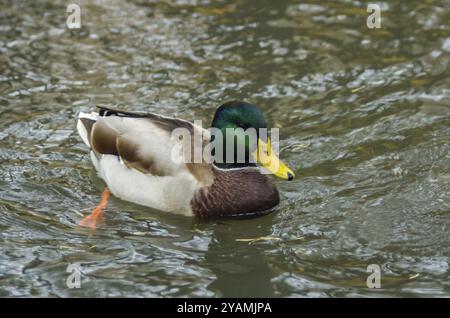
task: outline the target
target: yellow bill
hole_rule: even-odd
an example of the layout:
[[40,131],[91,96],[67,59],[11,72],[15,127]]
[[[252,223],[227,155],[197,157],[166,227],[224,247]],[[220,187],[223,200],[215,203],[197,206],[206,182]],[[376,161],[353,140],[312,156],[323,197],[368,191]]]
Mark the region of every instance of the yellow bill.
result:
[[293,180],[295,176],[294,172],[279,159],[274,152],[271,147],[270,138],[267,143],[258,138],[258,145],[256,150],[252,154],[256,162],[258,162],[260,166],[264,167],[266,169],[277,177],[286,180]]

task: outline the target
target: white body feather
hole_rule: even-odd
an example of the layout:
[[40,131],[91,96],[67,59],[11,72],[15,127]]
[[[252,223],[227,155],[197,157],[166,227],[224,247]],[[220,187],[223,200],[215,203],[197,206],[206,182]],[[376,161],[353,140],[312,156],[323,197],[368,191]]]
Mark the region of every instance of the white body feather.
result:
[[[173,212],[189,216],[193,215],[190,205],[190,201],[196,191],[202,186],[189,171],[184,163],[172,160],[172,150],[178,141],[172,140],[169,134],[149,121],[138,118],[116,117],[117,116],[100,117],[95,113],[80,113],[79,118],[87,118],[93,120],[102,121],[119,133],[121,137],[140,144],[140,156],[151,158],[152,162],[156,165],[159,171],[164,171],[164,176],[157,176],[145,173],[135,169],[127,167],[117,155],[102,155],[98,158],[91,150],[91,159],[99,177],[103,179],[112,193],[122,199],[163,211]],[[87,130],[82,122],[78,119],[77,127],[79,134],[85,143],[90,146],[90,138]]]

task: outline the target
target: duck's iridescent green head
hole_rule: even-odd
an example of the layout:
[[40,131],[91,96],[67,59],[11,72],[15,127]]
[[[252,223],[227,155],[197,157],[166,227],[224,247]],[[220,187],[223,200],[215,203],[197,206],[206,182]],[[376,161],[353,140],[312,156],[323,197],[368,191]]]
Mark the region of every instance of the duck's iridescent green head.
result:
[[236,101],[232,101],[224,104],[217,109],[214,118],[212,122],[212,127],[220,129],[233,128],[241,128],[245,129],[249,128],[253,128],[257,129],[262,128],[267,128],[266,122],[262,113],[258,107],[252,104],[244,102]]
[[[267,124],[262,113],[258,107],[249,103],[238,101],[232,101],[224,104],[217,109],[211,125],[212,128],[220,129],[223,147],[222,159],[221,162],[213,162],[218,167],[224,169],[237,168],[253,166],[255,161],[275,175],[283,179],[292,180],[294,177],[294,172],[281,162],[271,148],[270,143],[270,138],[267,131]],[[245,149],[244,160],[238,161],[238,148]],[[256,134],[256,138],[250,138],[248,134],[252,127]],[[259,133],[261,128],[266,129],[267,133],[263,134]],[[230,157],[226,156],[231,152],[232,162],[229,161]],[[213,142],[215,137],[213,133],[212,140]],[[232,149],[228,148],[235,147]]]

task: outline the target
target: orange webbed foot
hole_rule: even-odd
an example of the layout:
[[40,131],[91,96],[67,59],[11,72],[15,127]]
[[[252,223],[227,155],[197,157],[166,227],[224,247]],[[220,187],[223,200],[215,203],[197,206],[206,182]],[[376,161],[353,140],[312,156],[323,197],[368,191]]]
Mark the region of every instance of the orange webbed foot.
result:
[[108,202],[109,196],[110,198],[110,192],[108,188],[106,187],[103,192],[101,198],[100,202],[96,208],[92,211],[90,215],[86,216],[78,225],[84,227],[88,227],[92,229],[96,229],[97,225],[97,224],[101,224],[104,223],[104,219],[103,212]]

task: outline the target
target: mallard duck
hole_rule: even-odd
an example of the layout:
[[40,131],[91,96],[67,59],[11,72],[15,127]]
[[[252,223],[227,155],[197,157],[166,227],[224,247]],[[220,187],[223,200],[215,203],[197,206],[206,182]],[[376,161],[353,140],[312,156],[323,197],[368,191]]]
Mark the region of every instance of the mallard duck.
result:
[[[208,130],[188,121],[150,113],[128,112],[101,106],[97,112],[79,114],[77,129],[82,139],[90,149],[91,160],[99,176],[107,185],[100,204],[81,224],[95,227],[97,217],[106,204],[110,191],[115,197],[159,210],[200,217],[249,216],[268,212],[280,202],[279,194],[273,182],[260,170],[260,166],[282,179],[289,180],[294,179],[294,172],[278,159],[270,144],[270,139],[259,136],[255,145],[245,142],[245,162],[224,162],[217,160],[210,162],[202,158],[200,162],[195,163],[173,160],[174,149],[181,146],[181,153],[185,153],[187,146],[182,143],[183,138],[173,138],[173,131],[180,128],[201,136],[201,146],[209,145],[214,138]],[[262,113],[256,105],[238,101],[232,101],[222,105],[216,111],[211,127],[223,131],[223,144],[226,144],[226,128],[268,128]],[[236,130],[232,139],[242,140],[242,130]],[[250,157],[258,159],[249,161]],[[262,155],[266,161],[261,160]]]

